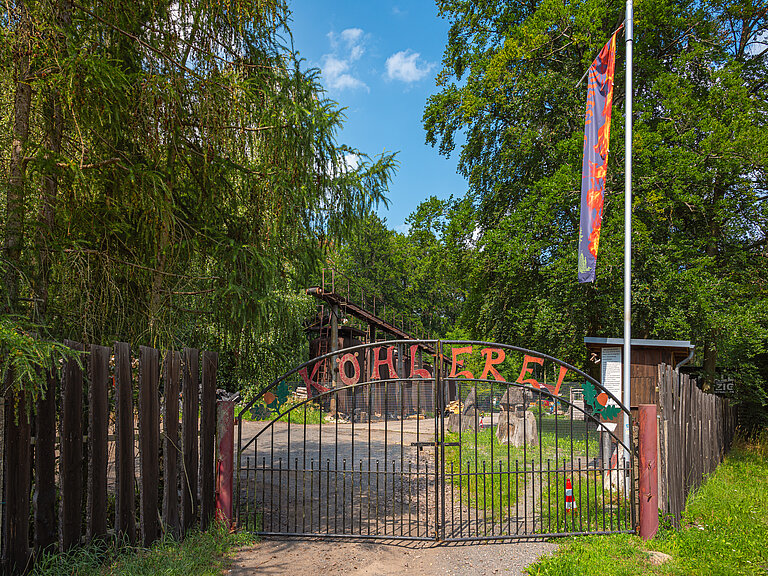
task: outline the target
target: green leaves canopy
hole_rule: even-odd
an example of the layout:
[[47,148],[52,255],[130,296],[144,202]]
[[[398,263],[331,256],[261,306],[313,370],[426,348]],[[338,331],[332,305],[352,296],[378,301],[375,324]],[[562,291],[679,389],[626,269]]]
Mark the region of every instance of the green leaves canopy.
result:
[[[382,201],[395,164],[392,155],[374,159],[336,143],[344,113],[325,97],[316,70],[304,70],[291,48],[287,4],[281,1],[83,2],[22,0],[3,4],[0,103],[5,127],[26,123],[29,135],[20,142],[24,156],[22,185],[3,173],[7,185],[0,207],[6,238],[20,230],[20,253],[7,248],[2,255],[9,278],[22,286],[17,293],[3,293],[3,308],[18,323],[31,316],[50,337],[105,343],[117,338],[161,347],[182,343],[232,351],[235,358],[255,358],[260,347],[297,355],[302,334],[286,336],[298,326],[296,290],[316,267],[328,245],[348,237],[373,206]],[[33,87],[29,112],[11,104],[25,84]],[[16,132],[0,130],[0,148],[11,151]],[[362,160],[353,169],[344,158],[352,152]]]
[[[533,3],[438,1],[440,13],[452,23],[435,94],[429,100],[424,116],[427,140],[447,155],[461,135],[459,170],[469,179],[470,198],[477,212],[482,259],[474,271],[464,318],[479,335],[544,349],[567,359],[583,355],[583,335],[614,336],[621,332],[624,150],[624,82],[616,84],[603,226],[596,284],[582,287],[575,282],[585,85],[575,86],[597,53],[623,19],[624,3],[587,0],[571,3],[549,0]],[[768,165],[766,75],[768,21],[765,2],[667,0],[635,3],[635,77],[633,244],[633,337],[692,339],[709,379],[719,370],[742,373],[768,345],[768,310],[766,304],[768,205]],[[624,52],[619,42],[616,79],[624,78]]]

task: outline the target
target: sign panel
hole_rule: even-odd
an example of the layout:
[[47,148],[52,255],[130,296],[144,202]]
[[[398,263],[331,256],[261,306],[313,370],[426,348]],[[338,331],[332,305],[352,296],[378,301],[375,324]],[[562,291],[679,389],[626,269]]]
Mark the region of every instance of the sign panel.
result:
[[[601,381],[602,385],[617,398],[622,399],[622,347],[604,347],[601,351],[601,371],[602,369]],[[613,400],[609,400],[608,405],[615,406],[616,404]]]

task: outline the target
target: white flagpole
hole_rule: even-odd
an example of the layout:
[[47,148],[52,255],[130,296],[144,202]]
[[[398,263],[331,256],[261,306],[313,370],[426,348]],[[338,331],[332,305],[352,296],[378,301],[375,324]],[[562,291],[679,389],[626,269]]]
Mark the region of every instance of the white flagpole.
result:
[[[629,411],[631,405],[631,382],[630,378],[631,358],[631,247],[632,225],[632,121],[633,69],[632,51],[633,47],[633,0],[627,0],[625,21],[626,60],[625,153],[625,203],[624,270],[624,343],[623,374],[623,403]],[[626,447],[630,447],[630,422],[628,417],[623,417],[623,441]],[[625,458],[630,459],[630,455],[625,453]]]

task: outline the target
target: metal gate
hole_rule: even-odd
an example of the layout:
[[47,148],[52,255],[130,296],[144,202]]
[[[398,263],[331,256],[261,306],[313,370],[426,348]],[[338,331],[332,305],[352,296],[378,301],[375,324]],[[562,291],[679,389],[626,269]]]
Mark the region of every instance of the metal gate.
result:
[[[238,413],[237,523],[262,535],[313,536],[451,541],[504,539],[634,531],[635,473],[632,446],[625,446],[619,434],[622,418],[630,417],[627,408],[597,381],[581,371],[550,356],[513,346],[473,341],[402,340],[366,344],[330,353],[299,366],[268,386]],[[317,382],[317,374],[335,374],[329,382]]]

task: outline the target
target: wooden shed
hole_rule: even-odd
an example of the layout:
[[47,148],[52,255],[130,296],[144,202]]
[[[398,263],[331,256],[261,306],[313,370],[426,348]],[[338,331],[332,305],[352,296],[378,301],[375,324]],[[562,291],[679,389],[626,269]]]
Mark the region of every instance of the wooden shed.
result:
[[[661,363],[665,363],[674,367],[692,358],[694,347],[689,341],[666,340],[631,339],[631,368],[630,372],[632,381],[631,400],[631,409],[635,409],[641,404],[653,404],[657,402],[658,382],[658,373],[657,366]],[[600,381],[601,377],[600,363],[603,357],[603,350],[620,348],[623,359],[623,338],[611,338],[585,337],[584,341],[591,354],[592,375]]]

